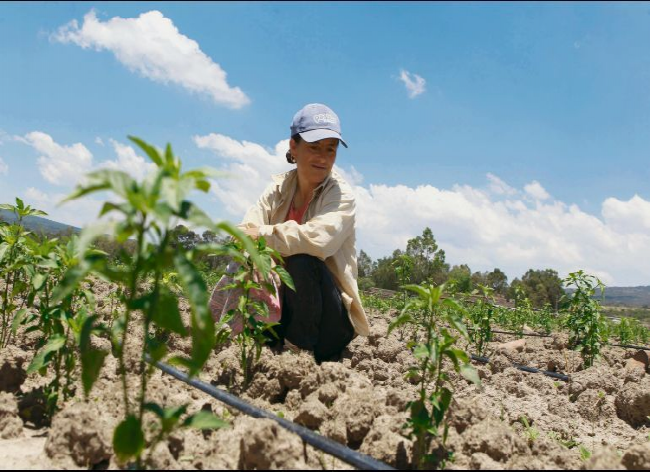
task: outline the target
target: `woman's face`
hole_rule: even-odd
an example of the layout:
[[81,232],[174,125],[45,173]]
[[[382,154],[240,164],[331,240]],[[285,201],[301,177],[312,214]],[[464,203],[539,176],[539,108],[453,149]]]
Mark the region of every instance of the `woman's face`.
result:
[[300,181],[314,187],[318,186],[330,173],[335,162],[339,141],[337,138],[329,138],[310,143],[303,140],[297,143],[291,138],[290,143],[291,153],[296,161],[298,174]]

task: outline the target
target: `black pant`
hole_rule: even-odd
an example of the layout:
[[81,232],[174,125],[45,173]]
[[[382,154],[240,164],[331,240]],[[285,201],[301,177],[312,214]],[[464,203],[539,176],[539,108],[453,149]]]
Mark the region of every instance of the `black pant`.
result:
[[313,351],[317,362],[338,359],[342,351],[350,342],[354,335],[354,330],[338,289],[330,272],[323,261],[313,256],[300,254],[285,258],[285,267],[293,279],[296,291],[292,290],[282,284],[282,315],[278,333],[281,338],[285,338],[298,347]]

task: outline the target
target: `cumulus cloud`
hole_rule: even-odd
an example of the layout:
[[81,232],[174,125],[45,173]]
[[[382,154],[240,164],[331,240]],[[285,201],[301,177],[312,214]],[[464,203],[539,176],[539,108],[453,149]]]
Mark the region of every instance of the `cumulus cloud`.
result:
[[177,84],[192,92],[207,95],[216,103],[235,109],[241,108],[251,101],[239,87],[232,87],[228,84],[226,72],[199,48],[199,44],[181,33],[171,20],[158,11],[153,10],[142,14],[136,18],[127,18],[115,17],[103,22],[97,18],[95,11],[91,11],[85,15],[81,28],[76,19],[63,26],[51,36],[52,40],[64,43],[73,43],[85,49],[92,48],[98,51],[106,50],[111,51],[120,62],[130,70],[156,82]]
[[626,201],[622,201],[615,198],[609,198],[604,201],[602,211],[603,216],[606,222],[613,227],[617,228],[618,231],[629,233],[646,234],[650,234],[650,202],[643,199],[637,195]]
[[489,182],[489,188],[491,192],[497,195],[504,195],[509,196],[517,194],[517,190],[507,184],[501,179],[497,176],[491,173],[487,173],[487,178]]
[[7,175],[8,173],[9,168],[8,166],[0,156],[0,175]]
[[41,155],[38,159],[38,164],[39,170],[44,179],[50,183],[57,185],[74,185],[78,183],[85,173],[91,171],[93,157],[91,152],[81,143],[77,143],[70,146],[61,145],[55,142],[51,136],[37,130],[17,139],[35,148]]
[[528,195],[537,200],[546,200],[550,198],[550,196],[546,190],[542,186],[539,182],[534,181],[524,186],[524,190]]
[[48,193],[33,187],[30,187],[24,192],[23,199],[25,203],[44,211],[48,214],[47,218],[62,223],[78,227],[82,227],[90,222],[96,221],[102,206],[103,202],[96,199],[87,197],[82,199],[69,201],[62,204],[58,204],[68,196],[68,194],[58,192]]
[[100,164],[99,167],[105,167],[111,169],[125,171],[135,178],[141,180],[148,173],[156,169],[155,164],[147,161],[144,157],[137,155],[133,147],[122,144],[112,139],[110,141],[114,149],[117,156],[117,160],[109,161]]
[[425,86],[426,82],[424,78],[416,74],[412,74],[405,70],[401,70],[400,79],[404,84],[407,90],[410,99],[411,97],[412,99],[425,92]]
[[199,148],[212,151],[222,162],[221,168],[233,177],[216,181],[212,188],[213,194],[223,203],[226,210],[230,214],[241,218],[246,211],[257,199],[270,182],[270,175],[287,171],[295,167],[286,161],[285,156],[286,152],[289,148],[289,140],[280,141],[273,149],[266,148],[258,144],[246,141],[238,141],[224,135],[212,133],[204,136],[194,136],[193,140]]
[[[563,275],[580,268],[599,276],[606,284],[629,285],[647,284],[650,277],[650,203],[638,196],[626,201],[607,199],[603,204],[601,217],[587,213],[576,205],[554,200],[538,181],[534,181],[517,190],[492,173],[487,175],[488,186],[484,189],[458,184],[446,189],[426,185],[414,187],[399,185],[363,184],[363,178],[356,170],[338,169],[353,186],[357,199],[357,249],[363,249],[374,259],[390,255],[395,248],[405,249],[408,239],[420,234],[426,226],[431,228],[439,244],[447,253],[447,260],[453,264],[466,263],[474,270],[489,270],[499,266],[511,279],[521,276],[528,269],[554,268]],[[270,175],[290,169],[284,158],[288,145],[287,141],[282,141],[273,148],[266,148],[255,143],[235,140],[223,135],[194,136],[197,147],[212,150],[221,161],[224,169],[238,175],[241,179],[220,181],[214,194],[237,222],[270,182]]]
[[115,160],[105,161],[95,164],[93,154],[81,143],[76,143],[68,146],[57,143],[49,134],[39,131],[35,131],[16,139],[32,147],[42,154],[38,159],[39,170],[43,178],[48,182],[59,186],[70,187],[74,186],[81,182],[86,173],[102,168],[107,168],[125,171],[135,178],[141,179],[149,172],[155,168],[154,164],[149,162],[135,152],[134,148],[111,139],[110,141],[117,157]]

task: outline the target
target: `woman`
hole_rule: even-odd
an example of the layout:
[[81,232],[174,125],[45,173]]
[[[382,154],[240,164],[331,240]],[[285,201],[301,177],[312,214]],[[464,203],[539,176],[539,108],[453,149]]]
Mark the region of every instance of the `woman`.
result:
[[280,291],[282,314],[278,334],[290,348],[298,347],[313,352],[318,362],[336,359],[356,334],[368,335],[369,327],[358,292],[355,238],[355,202],[351,187],[332,169],[335,162],[339,143],[347,147],[341,136],[340,123],[336,114],[327,106],[320,104],[309,104],[295,114],[291,128],[290,148],[286,156],[288,162],[296,164],[296,169],[273,177],[273,182],[264,192],[255,206],[248,211],[240,227],[252,238],[264,237],[268,246],[280,252],[285,261],[285,267],[294,280],[296,292],[282,287]]

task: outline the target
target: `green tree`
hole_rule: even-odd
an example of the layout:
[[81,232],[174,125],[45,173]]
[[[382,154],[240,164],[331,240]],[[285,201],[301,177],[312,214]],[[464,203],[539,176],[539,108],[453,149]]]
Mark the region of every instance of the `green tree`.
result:
[[449,273],[448,278],[448,283],[453,285],[456,292],[467,293],[472,292],[472,277],[471,270],[468,265],[464,264],[460,264],[453,267]]
[[487,278],[487,286],[494,290],[494,292],[503,295],[507,295],[508,285],[508,279],[507,275],[498,268],[496,268],[491,272],[487,273],[486,280]]
[[562,282],[558,275],[557,271],[551,269],[539,270],[529,269],[524,275],[521,280],[514,279],[508,292],[508,299],[514,299],[516,286],[521,285],[526,296],[536,308],[541,308],[547,303],[556,310],[559,308],[560,300],[564,294]]
[[398,249],[393,252],[392,256],[382,258],[378,260],[372,274],[372,278],[374,281],[376,287],[391,290],[398,290],[399,286],[399,282],[394,269],[394,262],[403,254],[401,250]]
[[358,277],[363,278],[372,277],[373,269],[374,269],[372,260],[368,254],[361,250],[357,261],[358,269]]
[[449,271],[449,266],[446,262],[445,252],[439,248],[432,233],[431,229],[426,227],[421,235],[407,241],[406,253],[412,257],[414,261],[413,274],[413,283],[421,283],[427,280],[436,284],[442,284],[447,278],[447,274]]

